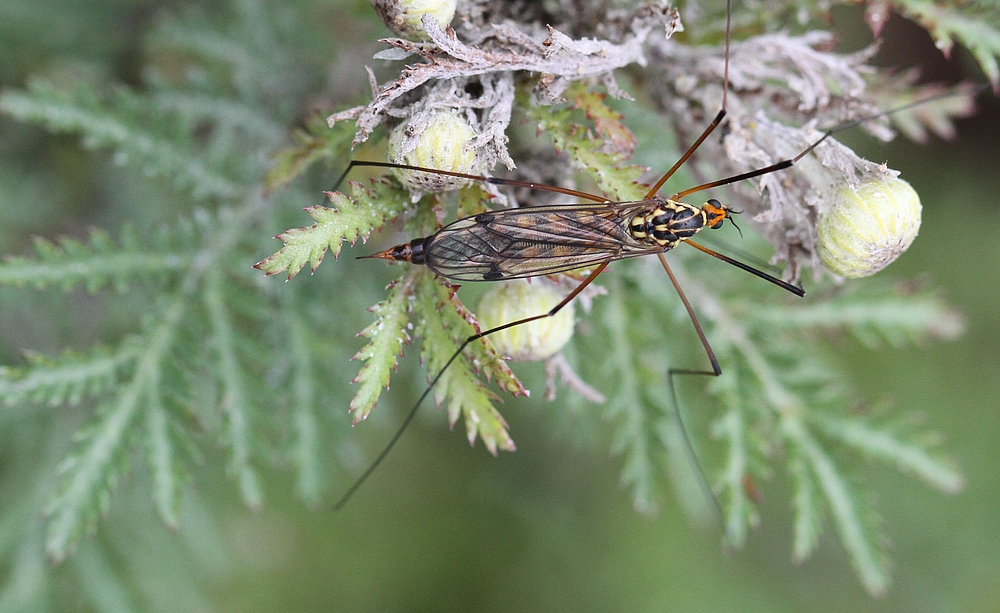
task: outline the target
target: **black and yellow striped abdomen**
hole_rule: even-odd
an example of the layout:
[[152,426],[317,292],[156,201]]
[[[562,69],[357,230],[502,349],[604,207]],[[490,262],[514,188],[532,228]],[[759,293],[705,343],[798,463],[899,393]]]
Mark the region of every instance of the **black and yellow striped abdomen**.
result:
[[636,215],[630,223],[630,233],[637,241],[654,243],[663,247],[667,250],[674,248],[678,243],[692,237],[706,226],[713,227],[706,209],[684,203],[666,200],[647,212]]

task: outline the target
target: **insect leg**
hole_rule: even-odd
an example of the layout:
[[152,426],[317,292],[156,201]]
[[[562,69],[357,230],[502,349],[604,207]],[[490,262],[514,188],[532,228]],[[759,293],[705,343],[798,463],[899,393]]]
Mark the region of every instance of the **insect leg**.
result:
[[414,418],[420,406],[434,388],[445,372],[464,350],[471,343],[498,332],[523,324],[553,316],[580,294],[607,266],[609,262],[604,262],[599,265],[575,288],[561,301],[546,313],[541,314],[506,323],[473,335],[465,339],[430,382],[409,412],[393,436],[383,450],[333,507],[334,512],[341,509],[387,456]]
[[683,242],[705,253],[757,276],[801,297],[805,296],[805,290],[799,287],[777,278],[753,267],[689,240]]
[[680,369],[672,367],[668,369],[668,386],[674,409],[674,415],[680,432],[691,461],[696,470],[699,484],[705,495],[711,502],[720,526],[724,526],[723,511],[719,502],[714,493],[708,480],[703,467],[696,454],[681,413],[674,382],[674,377],[678,375],[698,375],[716,377],[722,375],[722,370],[692,307],[662,253],[657,255],[677,292],[694,326],[696,332],[711,364],[712,370]]
[[[690,194],[768,174],[791,167],[805,156],[811,152],[828,138],[838,133],[858,126],[864,123],[942,98],[946,98],[958,95],[967,95],[969,91],[947,91],[876,114],[848,121],[825,130],[822,136],[797,155],[762,168],[706,183],[684,190],[673,195],[670,200],[677,200]],[[982,85],[972,91],[976,92],[984,90],[989,85]]]
[[567,188],[516,180],[484,176],[388,162],[382,162],[363,160],[352,160],[333,186],[330,191],[336,190],[350,171],[356,167],[368,167],[389,168],[430,173],[455,177],[490,184],[525,188],[558,193],[575,197],[585,200],[601,203],[611,202],[608,198],[601,196]]
[[[723,95],[721,109],[709,125],[698,138],[679,159],[650,189],[645,196],[646,200],[656,195],[665,182],[691,157],[701,144],[717,127],[726,115],[727,111],[728,81],[729,67],[732,0],[727,0],[727,17],[723,85]],[[671,200],[676,200],[678,196],[674,196]]]

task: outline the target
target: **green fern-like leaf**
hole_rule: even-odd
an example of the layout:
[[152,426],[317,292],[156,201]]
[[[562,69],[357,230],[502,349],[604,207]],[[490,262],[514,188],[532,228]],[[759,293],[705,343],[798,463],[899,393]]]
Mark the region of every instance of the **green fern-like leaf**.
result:
[[789,456],[788,471],[793,487],[792,506],[794,514],[792,559],[797,562],[802,562],[809,558],[815,550],[823,531],[824,513],[824,501],[820,493],[817,482],[806,460],[801,454],[798,446],[793,446],[788,449]]
[[319,392],[313,363],[314,357],[309,349],[310,328],[297,311],[295,302],[288,296],[283,307],[289,340],[289,346],[292,362],[292,390],[291,399],[293,439],[291,457],[298,471],[295,487],[305,500],[314,505],[320,502],[327,471],[321,451],[326,443],[321,437],[321,424],[317,413]]
[[225,417],[224,440],[231,453],[229,470],[236,478],[245,503],[251,508],[260,508],[263,503],[263,495],[256,469],[251,464],[252,451],[254,447],[252,421],[252,416],[257,413],[252,401],[252,396],[248,394],[250,377],[245,371],[239,359],[237,345],[238,338],[223,296],[223,278],[214,268],[207,278],[204,298],[211,328],[210,342],[217,357],[219,366],[218,375],[222,390],[221,408]]
[[327,193],[335,208],[318,206],[308,207],[305,211],[318,222],[308,227],[288,230],[275,237],[286,243],[282,249],[253,266],[271,276],[286,271],[290,280],[309,262],[313,272],[320,264],[328,249],[338,257],[343,242],[348,240],[352,244],[359,239],[366,239],[373,232],[406,210],[410,205],[409,196],[396,185],[385,181],[376,181],[370,190],[352,182],[352,193],[350,197],[338,192]]
[[[416,333],[422,338],[421,356],[426,365],[429,381],[443,371],[434,390],[435,404],[447,401],[449,421],[453,426],[460,416],[464,416],[468,440],[473,444],[477,436],[481,437],[488,450],[495,454],[500,450],[514,451],[515,446],[507,430],[507,424],[493,406],[496,397],[479,379],[472,364],[460,355],[445,371],[446,365],[464,340],[478,331],[465,316],[469,313],[465,309],[457,310],[456,286],[451,286],[426,270],[418,270],[414,291],[414,308],[418,318],[415,324]],[[508,389],[514,385],[513,375],[505,374],[501,384]],[[487,344],[489,339],[480,339],[472,344]],[[518,383],[517,389],[523,390]]]
[[529,117],[537,123],[539,132],[549,133],[556,150],[568,152],[576,168],[587,173],[610,198],[620,201],[641,200],[646,190],[636,182],[645,171],[643,167],[624,164],[634,140],[627,128],[620,123],[621,116],[604,105],[602,97],[588,92],[581,86],[575,85],[566,93],[595,125],[597,131],[608,136],[612,145],[609,149],[604,141],[595,138],[589,130],[574,121],[574,109],[556,109],[552,107],[526,106]]
[[395,370],[398,357],[402,355],[404,344],[409,342],[407,327],[409,322],[408,309],[414,293],[419,270],[414,267],[391,285],[387,299],[368,309],[375,315],[376,320],[359,334],[371,341],[356,354],[353,359],[366,361],[353,382],[361,385],[351,402],[350,410],[354,416],[354,424],[366,418],[375,405],[382,390],[388,386],[391,372]]
[[163,361],[166,357],[185,309],[185,301],[178,296],[168,305],[158,326],[154,329],[143,347],[132,379],[119,386],[116,397],[103,404],[96,419],[79,433],[76,448],[62,463],[59,470],[61,485],[45,509],[49,520],[46,541],[46,550],[50,558],[58,561],[66,558],[77,546],[81,537],[94,530],[99,516],[107,510],[110,495],[125,469],[132,440],[132,428],[149,395],[155,392]]
[[1000,81],[1000,28],[998,28],[1000,13],[996,6],[988,7],[979,7],[974,4],[956,4],[922,0],[894,0],[893,4],[899,7],[902,13],[918,22],[932,35],[938,47],[948,53],[956,41],[968,48],[995,89]]
[[73,406],[78,404],[85,398],[97,396],[107,391],[115,384],[123,370],[138,358],[138,349],[133,342],[126,342],[114,352],[98,346],[84,356],[68,350],[54,359],[37,354],[27,354],[29,365],[23,368],[0,367],[0,402],[7,406],[29,402],[53,406],[66,405]]
[[[635,301],[627,298],[628,290],[617,281],[613,281],[610,294],[603,302],[603,323],[608,333],[606,350],[608,358],[603,364],[615,382],[613,392],[609,395],[605,412],[608,418],[618,423],[612,443],[612,452],[622,455],[621,481],[631,489],[633,506],[641,512],[650,513],[657,507],[658,477],[662,475],[661,465],[664,449],[660,434],[665,426],[663,412],[659,402],[650,405],[650,400],[665,397],[662,387],[666,371],[655,372],[655,364],[643,359],[646,349],[641,343],[644,339],[634,333],[636,329],[631,324],[648,316]],[[661,390],[651,393],[647,387],[651,384]]]
[[754,318],[766,324],[785,328],[839,330],[845,331],[870,347],[877,347],[886,342],[897,347],[928,339],[955,339],[964,331],[964,320],[960,312],[950,307],[938,296],[927,294],[905,295],[898,287],[870,286],[844,292],[830,300],[815,302],[793,308],[781,304],[756,314]]
[[81,284],[88,292],[95,293],[110,283],[116,291],[123,292],[133,280],[162,277],[183,267],[189,258],[188,254],[167,247],[153,248],[130,227],[124,226],[119,244],[115,243],[105,231],[92,230],[86,243],[72,238],[64,238],[56,242],[40,238],[35,239],[36,258],[10,257],[0,262],[0,285],[29,286],[40,289],[52,286],[68,291]]
[[243,193],[240,185],[223,173],[207,164],[202,156],[193,155],[188,142],[178,142],[178,138],[172,135],[177,127],[169,125],[169,118],[158,116],[151,118],[147,115],[149,107],[144,99],[122,88],[106,103],[93,88],[78,82],[71,91],[65,91],[46,81],[35,80],[30,83],[28,92],[7,92],[0,96],[0,110],[18,119],[42,124],[54,131],[84,134],[84,145],[91,148],[106,147],[117,151],[119,162],[139,165],[148,175],[171,177],[180,188],[190,188],[194,197],[199,199],[236,197]]
[[724,442],[726,448],[724,461],[718,482],[725,529],[726,542],[732,547],[740,547],[745,543],[750,529],[758,524],[760,518],[756,501],[748,489],[747,479],[757,481],[768,475],[763,440],[749,424],[754,418],[753,412],[745,402],[740,385],[740,369],[736,363],[726,368],[718,379],[712,381],[712,389],[726,410],[713,422],[712,433],[715,438]]
[[[809,433],[799,427],[799,422],[786,420],[782,425],[787,440],[802,456],[810,471],[815,477],[830,509],[830,514],[840,535],[840,539],[849,554],[855,568],[869,592],[883,595],[889,583],[884,541],[877,523],[870,512],[860,506],[858,496],[845,478],[833,459]],[[795,551],[806,550],[805,546],[796,544]]]
[[145,419],[144,430],[147,461],[152,478],[152,496],[154,504],[163,522],[168,527],[175,530],[179,527],[179,518],[184,488],[191,480],[191,475],[182,462],[179,453],[181,447],[176,440],[179,436],[171,416],[161,401],[162,389],[152,389],[145,410]]
[[265,189],[270,192],[288,184],[300,176],[317,162],[330,159],[348,150],[354,131],[349,122],[338,123],[331,130],[324,121],[320,123],[311,123],[307,131],[298,131],[293,136],[297,142],[294,146],[283,149],[275,154],[273,166],[264,179]]
[[876,427],[861,418],[847,418],[825,412],[810,412],[810,419],[818,425],[824,434],[855,449],[867,457],[889,463],[902,472],[912,474],[920,478],[929,485],[947,493],[956,493],[964,487],[964,479],[949,460],[936,457],[929,452],[924,441],[906,441],[890,427]]
[[[29,89],[0,95],[0,108],[10,117],[81,136],[85,146],[106,148],[117,162],[160,180],[147,186],[162,191],[166,182],[181,189],[173,205],[187,211],[193,196],[205,204],[160,233],[141,234],[128,228],[115,240],[98,231],[82,239],[39,240],[35,255],[0,262],[0,286],[36,289],[128,290],[140,278],[160,281],[154,301],[141,292],[111,298],[145,317],[102,348],[29,357],[24,365],[0,367],[0,404],[44,403],[67,410],[34,412],[81,428],[61,467],[44,524],[27,502],[0,518],[0,565],[10,571],[0,597],[0,610],[55,610],[61,590],[38,545],[45,538],[50,560],[64,560],[93,529],[132,460],[141,456],[149,478],[134,479],[165,525],[178,528],[195,472],[190,467],[203,445],[218,442],[224,463],[245,503],[255,509],[265,501],[264,453],[295,468],[297,493],[312,505],[320,504],[333,460],[351,458],[351,443],[330,435],[323,406],[342,406],[347,377],[323,362],[341,362],[377,287],[355,285],[345,265],[332,270],[333,292],[321,284],[274,284],[247,270],[263,235],[273,233],[281,212],[315,200],[287,187],[317,161],[347,154],[348,121],[331,131],[315,128],[290,146],[286,139],[323,78],[300,47],[314,35],[288,17],[296,11],[247,0],[216,14],[158,18],[139,89],[64,84],[71,79],[35,80]],[[816,346],[832,333],[880,346],[956,336],[962,319],[934,296],[890,291],[821,288],[811,303],[765,293],[759,283],[668,253],[722,366],[723,375],[703,386],[692,376],[680,384],[680,407],[670,405],[667,368],[706,368],[704,351],[668,282],[652,282],[648,262],[617,262],[602,279],[612,295],[580,297],[595,306],[567,354],[603,357],[580,364],[585,378],[610,396],[602,415],[614,424],[613,447],[622,457],[622,478],[639,510],[654,509],[665,476],[676,477],[693,449],[719,498],[728,543],[741,544],[759,519],[759,493],[782,468],[793,486],[794,558],[802,561],[815,550],[827,525],[834,527],[869,591],[881,594],[888,582],[881,528],[852,469],[859,457],[914,475],[946,492],[960,489],[963,479],[924,431],[850,410],[859,405],[836,362]],[[479,325],[449,284],[413,266],[372,310],[376,321],[365,329],[353,414],[366,416],[386,387],[410,333],[433,381]],[[640,77],[633,82],[638,99],[612,107],[603,96],[577,83],[560,90],[568,102],[552,107],[533,105],[523,89],[515,102],[610,200],[640,199],[648,189],[635,183],[643,169],[626,164],[635,142],[620,113],[642,117],[656,140],[673,141],[671,109],[655,112],[647,101],[652,90]],[[390,179],[332,195],[333,206],[307,208],[317,224],[284,233],[285,247],[257,267],[293,277],[309,262],[315,270],[329,249],[335,254],[407,212],[407,231],[433,232],[454,209],[460,218],[480,212],[490,203],[489,189],[474,184],[453,195],[428,195],[417,205]],[[435,401],[446,404],[451,424],[463,417],[470,442],[481,436],[491,452],[515,447],[491,387],[516,394],[524,390],[487,339],[470,342],[436,383]],[[913,1],[898,3],[932,27],[942,44],[964,43],[997,81],[995,24],[968,8]],[[113,566],[103,551],[87,549],[78,561],[84,596],[96,609],[135,608],[116,573],[133,560],[126,554]],[[758,4],[737,12],[735,33],[775,30],[775,15],[816,15],[814,2]],[[911,124],[943,134],[964,109],[958,96],[914,111]],[[684,442],[676,417],[705,395],[713,443],[698,429]],[[687,39],[721,46],[726,17],[707,6]],[[15,464],[37,466],[23,479],[49,495],[52,463],[33,457]],[[415,90],[383,115],[393,122],[422,94]],[[43,432],[57,455],[69,445],[57,436],[65,427]],[[518,152],[523,177],[547,170]],[[464,103],[477,97],[472,81],[455,88]],[[774,70],[775,93],[792,81],[781,69]],[[499,119],[484,134],[503,146]],[[517,132],[511,129],[512,151],[527,152]],[[917,88],[882,86],[874,76],[869,82],[894,94]],[[488,108],[462,107],[487,123]],[[117,528],[95,545],[120,539]],[[136,518],[130,506],[114,522]],[[691,486],[677,488],[691,499]]]

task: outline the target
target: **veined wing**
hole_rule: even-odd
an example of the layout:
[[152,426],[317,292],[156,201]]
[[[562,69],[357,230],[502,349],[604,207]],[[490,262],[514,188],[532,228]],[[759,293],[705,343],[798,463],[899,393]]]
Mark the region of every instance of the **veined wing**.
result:
[[425,246],[425,264],[436,273],[447,278],[462,281],[492,281],[552,274],[620,259],[660,252],[662,247],[637,242],[627,230],[631,220],[637,213],[649,207],[649,202],[636,202],[542,207],[503,210],[481,214],[454,222],[436,233]]

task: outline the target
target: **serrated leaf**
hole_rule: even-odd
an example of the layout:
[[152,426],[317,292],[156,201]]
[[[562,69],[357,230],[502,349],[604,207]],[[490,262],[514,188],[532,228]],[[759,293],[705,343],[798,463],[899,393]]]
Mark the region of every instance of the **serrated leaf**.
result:
[[131,380],[119,386],[117,396],[100,408],[98,415],[77,434],[78,442],[75,448],[62,462],[59,468],[61,483],[45,510],[48,521],[46,540],[46,553],[56,562],[63,560],[74,550],[83,536],[93,530],[100,515],[107,509],[111,492],[115,489],[128,457],[131,441],[129,436],[136,415],[151,391],[156,389],[162,366],[161,362],[172,344],[187,303],[183,296],[175,296],[156,326],[148,334],[140,355],[135,373]]
[[755,512],[744,487],[744,479],[749,470],[748,452],[745,438],[746,429],[740,410],[731,407],[723,416],[714,423],[713,434],[727,442],[726,460],[722,475],[725,498],[722,502],[723,508],[727,544],[734,547],[740,547],[745,543],[749,527],[755,519]]
[[9,406],[24,402],[32,402],[54,406],[65,405],[74,406],[85,398],[95,396],[105,392],[115,384],[120,370],[138,356],[134,343],[127,342],[113,354],[103,347],[95,347],[87,354],[78,354],[69,350],[52,359],[38,354],[26,354],[30,366],[23,368],[0,367],[0,403]]
[[830,456],[810,434],[806,432],[801,423],[788,418],[783,425],[785,432],[799,447],[804,460],[816,477],[844,546],[860,578],[871,595],[883,595],[890,584],[885,554],[881,547],[885,542],[869,513],[858,504],[858,498]]
[[[498,450],[514,451],[515,445],[507,430],[507,424],[491,404],[498,398],[479,379],[466,356],[459,355],[449,362],[463,342],[478,331],[461,314],[457,313],[454,304],[457,286],[453,286],[425,270],[418,270],[416,280],[414,302],[417,334],[421,337],[421,356],[426,365],[429,382],[441,373],[434,390],[435,403],[439,405],[447,399],[449,421],[453,426],[460,415],[464,415],[468,440],[474,444],[477,435],[481,437],[488,450],[495,455]],[[483,345],[484,338],[471,343]]]
[[610,338],[614,339],[602,361],[602,368],[612,373],[615,386],[607,401],[605,412],[607,419],[618,422],[612,442],[612,451],[623,456],[620,482],[631,489],[633,507],[639,512],[650,513],[656,510],[656,481],[659,471],[658,458],[662,450],[662,414],[649,402],[650,396],[645,393],[641,379],[644,368],[637,358],[640,352],[630,331],[634,313],[629,308],[636,305],[623,294],[620,282],[613,277],[614,288],[603,304],[602,321]]
[[190,474],[186,471],[176,455],[176,444],[172,441],[170,417],[165,409],[158,394],[150,394],[149,402],[145,409],[145,433],[146,455],[152,478],[152,496],[155,507],[165,525],[173,531],[179,527],[179,516],[183,493],[183,486],[190,481]]
[[800,564],[811,556],[822,534],[823,520],[822,500],[816,485],[816,477],[810,470],[797,445],[789,445],[788,471],[793,485],[792,507],[794,512],[793,549],[792,560]]
[[115,244],[106,231],[91,230],[86,243],[67,236],[54,242],[40,237],[34,239],[35,257],[9,257],[0,262],[0,284],[18,287],[29,285],[37,289],[56,286],[66,292],[82,284],[89,293],[95,293],[110,283],[120,293],[135,279],[147,280],[182,268],[188,262],[188,255],[177,251],[159,251],[142,238],[130,227],[125,226],[119,244]]
[[901,295],[896,288],[884,289],[875,288],[866,292],[846,292],[827,301],[791,305],[778,304],[766,309],[754,310],[748,321],[759,322],[764,330],[772,331],[778,327],[822,332],[832,329],[842,329],[870,347],[877,347],[885,342],[898,347],[909,343],[931,339],[955,339],[963,333],[965,325],[963,315],[933,294]]
[[[487,381],[495,380],[496,384],[502,389],[515,396],[528,395],[527,391],[513,373],[502,356],[487,336],[483,337],[480,341],[471,343],[467,348],[474,365],[485,374]],[[457,292],[451,292],[449,299],[451,308],[477,332],[482,331],[475,314],[465,307],[458,298]]]
[[623,116],[603,103],[607,94],[587,91],[579,87],[574,87],[576,92],[572,100],[575,107],[584,111],[588,119],[594,122],[598,136],[606,139],[610,150],[630,157],[636,145],[636,139],[629,129],[621,123]]
[[298,312],[297,305],[288,293],[283,308],[289,339],[288,345],[290,353],[292,370],[291,379],[292,428],[293,438],[291,457],[297,469],[296,488],[300,496],[311,505],[317,505],[321,498],[326,472],[321,451],[325,443],[321,435],[321,426],[317,411],[318,407],[317,392],[318,382],[313,364],[314,357],[309,349],[309,340],[312,332]]
[[362,384],[349,405],[354,424],[366,419],[379,397],[382,390],[388,387],[391,374],[396,369],[398,357],[402,355],[403,345],[410,341],[407,329],[409,321],[408,312],[419,270],[413,266],[404,275],[390,286],[388,298],[368,309],[375,315],[376,320],[359,334],[371,340],[352,359],[366,361],[353,382]]
[[238,340],[231,317],[223,299],[223,279],[217,269],[211,269],[206,282],[204,299],[211,327],[210,341],[217,359],[217,375],[222,388],[221,410],[225,417],[224,440],[230,451],[229,471],[237,480],[245,504],[252,509],[259,509],[263,504],[263,494],[257,472],[251,461],[254,444],[251,423],[252,416],[259,413],[248,394],[249,377],[239,359],[236,344]]
[[997,61],[1000,56],[1000,11],[995,7],[985,8],[959,3],[947,3],[922,0],[894,0],[893,4],[900,8],[902,13],[920,23],[933,37],[938,48],[949,54],[956,40],[970,51],[995,89],[1000,85],[1000,66]]
[[409,195],[396,185],[385,181],[374,181],[371,189],[365,189],[360,183],[351,182],[351,197],[339,192],[326,192],[335,208],[319,206],[306,207],[305,211],[318,223],[311,226],[288,230],[275,237],[284,242],[286,246],[253,266],[270,276],[286,271],[290,280],[309,262],[312,270],[316,271],[328,249],[337,257],[345,240],[353,245],[359,239],[366,239],[373,232],[406,210],[410,205]]
[[107,147],[115,149],[118,161],[138,166],[150,176],[168,176],[180,187],[189,188],[196,199],[219,198],[236,198],[245,192],[243,187],[191,149],[192,140],[185,138],[189,130],[179,130],[173,117],[148,112],[155,107],[147,99],[123,88],[117,88],[106,102],[91,85],[83,81],[74,82],[71,89],[64,89],[47,80],[35,79],[29,82],[28,92],[9,91],[0,96],[0,110],[21,120],[43,124],[53,131],[80,133],[87,148]]
[[813,411],[809,415],[810,419],[819,425],[824,433],[860,451],[868,457],[891,463],[900,471],[914,474],[933,487],[948,493],[956,493],[964,487],[964,478],[951,462],[933,457],[923,446],[902,440],[887,428],[877,428],[859,418],[849,418],[839,417],[826,412]]
[[[568,152],[576,168],[589,174],[609,198],[620,201],[640,200],[645,194],[645,189],[637,182],[646,169],[640,166],[626,165],[627,156],[593,137],[589,129],[574,122],[573,109],[558,110],[551,107],[531,106],[526,108],[529,117],[537,123],[539,131],[547,133],[552,139],[557,150]],[[616,112],[610,110],[600,111],[593,96],[589,96],[580,84],[576,84],[567,91],[568,96],[579,96],[582,104],[588,104],[590,111],[595,113],[602,132],[612,134],[621,141],[628,130],[615,119]]]
[[81,538],[94,529],[98,518],[107,510],[111,491],[115,489],[127,458],[129,431],[141,400],[141,386],[134,384],[129,386],[117,402],[103,406],[97,419],[80,432],[77,447],[59,466],[62,482],[56,494],[47,506],[45,512],[49,519],[46,541],[46,550],[50,558],[57,562],[61,561],[74,551]]

